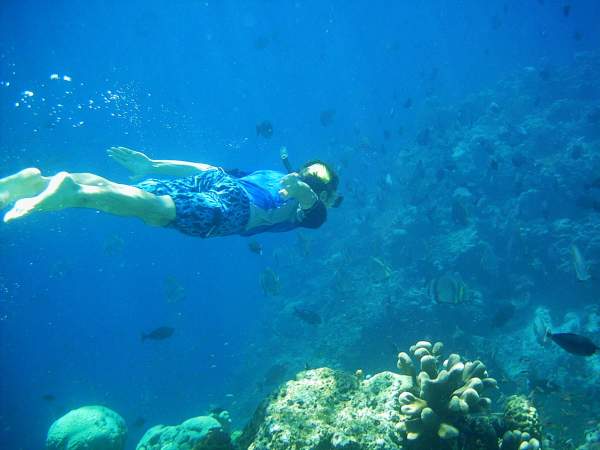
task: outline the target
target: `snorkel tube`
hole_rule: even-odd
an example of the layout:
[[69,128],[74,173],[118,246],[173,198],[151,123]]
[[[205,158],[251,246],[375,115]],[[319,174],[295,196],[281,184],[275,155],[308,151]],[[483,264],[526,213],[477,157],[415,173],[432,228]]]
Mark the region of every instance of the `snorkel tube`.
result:
[[287,148],[283,145],[280,150],[280,157],[285,168],[286,169],[288,174],[292,173],[294,171],[289,161]]

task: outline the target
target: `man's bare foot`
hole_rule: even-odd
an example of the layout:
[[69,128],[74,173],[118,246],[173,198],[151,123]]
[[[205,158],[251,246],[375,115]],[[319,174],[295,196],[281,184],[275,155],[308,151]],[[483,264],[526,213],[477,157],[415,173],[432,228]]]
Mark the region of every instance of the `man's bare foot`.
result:
[[0,179],[0,209],[3,209],[7,204],[26,197],[31,197],[38,194],[46,188],[50,178],[42,177],[40,170],[36,168],[27,168],[17,173],[4,178]]
[[77,194],[79,193],[80,187],[67,172],[61,172],[51,178],[47,186],[39,195],[29,198],[22,198],[16,201],[15,206],[4,215],[4,222],[8,222],[15,219],[21,218],[34,212],[49,211],[58,210],[76,205]]

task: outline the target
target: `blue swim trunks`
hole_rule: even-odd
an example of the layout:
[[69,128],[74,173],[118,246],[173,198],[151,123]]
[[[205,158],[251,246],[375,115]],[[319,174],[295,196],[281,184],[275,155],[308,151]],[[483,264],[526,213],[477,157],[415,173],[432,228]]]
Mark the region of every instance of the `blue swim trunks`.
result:
[[173,199],[176,209],[176,218],[168,226],[190,235],[204,237],[224,236],[244,233],[250,217],[249,196],[236,177],[231,176],[219,169],[204,172],[198,175],[174,179],[148,179],[135,186],[157,196],[168,195]]

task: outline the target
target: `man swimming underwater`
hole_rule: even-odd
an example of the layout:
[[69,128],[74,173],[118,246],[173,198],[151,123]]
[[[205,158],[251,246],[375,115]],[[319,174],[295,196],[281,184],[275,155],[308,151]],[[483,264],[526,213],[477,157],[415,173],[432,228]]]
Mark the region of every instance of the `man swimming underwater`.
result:
[[14,202],[13,207],[4,216],[4,222],[9,222],[35,212],[54,211],[70,208],[91,208],[119,216],[136,217],[153,226],[174,228],[186,234],[205,238],[237,234],[247,236],[269,231],[287,231],[298,227],[317,228],[326,221],[328,207],[338,206],[342,198],[337,195],[338,177],[327,164],[317,161],[308,162],[297,173],[291,171],[286,154],[281,155],[289,174],[271,170],[260,170],[245,175],[236,170],[228,171],[208,164],[170,160],[153,160],[143,153],[124,147],[113,147],[108,150],[108,156],[132,172],[132,178],[140,179],[153,176],[135,185],[119,184],[90,173],[72,173],[62,172],[50,177],[43,177],[39,169],[29,168],[0,180],[0,209]]

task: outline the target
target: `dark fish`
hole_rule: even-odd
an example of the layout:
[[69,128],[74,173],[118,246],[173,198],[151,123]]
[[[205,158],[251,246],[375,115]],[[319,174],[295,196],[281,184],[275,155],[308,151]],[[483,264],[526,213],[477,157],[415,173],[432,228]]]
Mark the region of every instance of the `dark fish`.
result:
[[251,252],[259,255],[262,256],[263,252],[263,248],[261,244],[257,241],[253,239],[248,242],[248,247]]
[[498,170],[499,166],[499,164],[497,160],[495,159],[491,159],[489,165],[489,167],[490,169],[495,171]]
[[521,153],[516,153],[512,155],[511,160],[513,166],[517,168],[519,168],[525,165],[528,161],[526,156]]
[[257,37],[254,42],[254,48],[257,50],[263,50],[267,48],[270,44],[271,40],[270,36],[266,35],[262,35],[262,36]]
[[272,137],[273,133],[273,126],[271,122],[267,120],[264,121],[256,125],[256,132],[257,136],[261,136],[268,139]]
[[208,411],[210,415],[218,416],[220,414],[225,411],[226,411],[226,409],[220,406],[216,405],[211,405]]
[[52,402],[57,398],[54,395],[50,394],[44,394],[41,398],[46,401],[48,402]]
[[539,378],[534,374],[530,374],[528,378],[528,385],[530,390],[539,392],[544,394],[548,394],[556,392],[560,390],[558,385],[552,381],[547,379]]
[[303,321],[309,324],[314,325],[318,325],[322,323],[321,316],[316,312],[308,309],[295,307],[294,310],[294,315]]
[[600,202],[596,200],[590,196],[581,196],[575,199],[575,205],[583,209],[591,209],[595,211],[600,212]]
[[541,69],[538,71],[538,76],[544,81],[548,81],[550,78],[552,74],[550,68],[546,67]]
[[391,134],[390,130],[384,130],[383,135],[384,133],[384,138],[385,140],[389,140],[391,138]]
[[583,156],[584,152],[583,147],[581,146],[574,146],[571,151],[570,153],[570,157],[574,160],[578,160],[579,159]]
[[600,189],[600,177],[598,177],[588,183],[584,183],[584,187],[586,190],[595,189]]
[[570,15],[571,11],[571,5],[569,4],[567,4],[563,6],[562,11],[564,17],[568,17]]
[[502,20],[498,15],[494,15],[491,19],[491,26],[492,30],[496,31],[500,29],[501,28],[503,24]]
[[491,325],[496,328],[501,327],[505,325],[514,317],[516,310],[515,306],[510,302],[502,305],[494,312],[491,318]]
[[156,340],[164,340],[170,338],[173,334],[175,330],[173,327],[164,326],[155,329],[148,333],[147,334],[143,333],[141,335],[141,340],[143,341],[147,339]]
[[328,110],[323,110],[320,114],[320,122],[322,126],[326,127],[332,124],[336,113],[336,109],[326,109]]
[[465,205],[460,201],[455,199],[452,203],[451,208],[451,214],[452,220],[456,225],[463,226],[467,226],[469,223],[469,214],[467,209]]
[[407,98],[403,104],[403,107],[406,109],[412,108],[411,107],[413,103],[412,98]]
[[589,338],[572,333],[552,333],[547,330],[547,336],[551,338],[554,342],[566,351],[573,354],[583,356],[592,356],[600,347],[596,346]]
[[586,118],[588,123],[592,124],[596,124],[600,123],[600,106],[596,106],[587,114]]
[[139,417],[133,422],[132,426],[135,428],[141,428],[145,425],[146,421],[145,418],[141,417]]
[[262,384],[265,385],[272,385],[280,382],[286,374],[288,370],[288,366],[286,364],[278,363],[270,367],[266,372],[264,376]]
[[583,38],[583,36],[581,32],[577,31],[575,31],[573,37],[576,41],[581,41]]
[[438,182],[442,181],[446,175],[446,170],[443,168],[438,168],[435,175]]
[[430,128],[425,128],[423,129],[417,133],[416,138],[416,142],[421,146],[427,146],[431,144],[431,132]]

